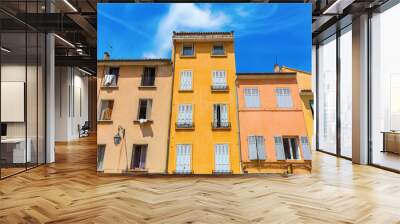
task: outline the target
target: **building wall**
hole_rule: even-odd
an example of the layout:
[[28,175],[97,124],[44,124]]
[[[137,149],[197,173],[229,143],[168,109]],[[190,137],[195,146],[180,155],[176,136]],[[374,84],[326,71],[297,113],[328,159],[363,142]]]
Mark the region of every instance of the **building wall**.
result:
[[[251,173],[266,172],[270,173],[281,172],[285,169],[285,161],[276,161],[276,156],[274,138],[276,136],[307,136],[307,131],[303,113],[302,102],[299,94],[299,90],[296,78],[277,78],[255,79],[244,79],[238,78],[238,98],[240,133],[240,137],[242,157],[244,165],[244,171]],[[249,160],[248,149],[248,143],[247,136],[254,135],[264,136],[265,140],[266,158],[265,162],[257,162]],[[289,109],[281,109],[276,107],[277,103],[275,93],[275,88],[291,88],[293,108]],[[260,108],[245,108],[244,88],[259,88],[260,100]],[[290,161],[299,164],[303,164],[304,160]],[[300,154],[302,155],[301,149]]]
[[[312,91],[304,94],[301,94],[302,106],[304,114],[304,117],[306,124],[308,136],[309,138],[310,146],[315,145],[313,144],[314,126],[314,118],[311,106],[310,105],[310,101],[315,99],[312,90],[312,75],[309,73],[298,70],[285,67],[282,67],[281,71],[284,72],[296,72],[297,81],[298,83],[299,91],[306,90]],[[316,105],[314,100],[314,107]]]
[[[235,77],[236,72],[235,67],[235,61],[234,46],[233,42],[225,42],[226,57],[211,57],[212,42],[195,42],[195,57],[191,58],[181,58],[180,54],[182,43],[175,43],[173,52],[174,66],[174,73],[173,94],[171,124],[170,129],[170,137],[168,173],[173,173],[176,166],[176,144],[192,144],[192,169],[195,174],[211,174],[214,169],[214,144],[225,143],[229,144],[230,159],[231,169],[233,173],[241,173],[239,148],[238,139],[238,130],[236,100]],[[224,103],[228,104],[229,111],[228,115],[231,126],[231,130],[212,130],[211,124],[213,119],[213,104]],[[193,131],[187,130],[175,130],[175,123],[177,122],[178,108],[179,104],[183,104],[188,103],[193,105],[193,119],[195,127]],[[229,87],[229,92],[216,93],[211,91],[212,77],[212,70],[225,70],[227,75],[227,83]],[[180,71],[188,69],[193,70],[193,92],[179,92],[180,76]]]
[[[112,122],[97,122],[97,143],[106,145],[103,165],[104,173],[118,173],[125,172],[131,163],[132,152],[134,144],[148,144],[146,160],[146,170],[150,173],[166,173],[168,135],[171,99],[172,77],[172,71],[170,62],[161,63],[157,62],[144,62],[137,64],[110,62],[98,63],[97,85],[98,87],[98,107],[99,109],[101,100],[110,99],[114,100],[114,104],[111,118]],[[140,98],[152,98],[151,119],[153,123],[144,125],[140,125],[134,121],[138,115],[138,106]],[[101,88],[103,79],[105,66],[111,64],[114,66],[120,66],[118,84],[118,88]],[[155,82],[155,88],[149,88],[145,89],[139,88],[143,72],[144,66],[157,66]],[[119,126],[125,128],[126,132],[126,137],[119,145],[115,145],[113,138],[116,134]]]

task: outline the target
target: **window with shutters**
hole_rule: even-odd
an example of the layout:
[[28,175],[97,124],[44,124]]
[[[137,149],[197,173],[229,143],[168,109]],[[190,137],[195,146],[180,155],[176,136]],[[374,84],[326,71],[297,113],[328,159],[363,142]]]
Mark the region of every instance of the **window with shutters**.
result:
[[225,51],[223,43],[215,43],[214,45],[213,43],[212,55],[215,56],[223,56],[225,55]]
[[301,136],[300,138],[301,146],[303,154],[303,159],[306,160],[312,160],[312,156],[311,149],[309,143],[308,137],[306,136]]
[[276,88],[275,90],[277,102],[277,107],[280,108],[291,108],[293,107],[292,103],[292,99],[291,92],[289,88]]
[[262,136],[248,136],[248,152],[249,160],[266,160],[265,147],[265,138]]
[[283,148],[286,161],[287,160],[299,160],[300,158],[300,153],[298,145],[298,141],[297,138],[293,137],[283,137],[282,140]]
[[232,127],[228,119],[228,105],[226,104],[214,104],[213,107],[213,118],[212,127],[215,129],[224,129]]
[[105,151],[106,145],[98,145],[97,152],[97,171],[102,171],[104,170],[103,166]]
[[152,99],[139,99],[139,103],[138,114],[137,120],[139,120],[139,122],[144,122],[142,121],[150,120],[151,119],[151,115]]
[[193,117],[193,106],[190,104],[180,104],[178,107],[178,116],[176,126],[176,128],[181,129],[192,129],[194,128]]
[[230,165],[229,148],[229,145],[227,144],[215,144],[215,168],[214,173],[229,173],[231,172]]
[[143,73],[142,77],[141,86],[153,86],[155,85],[156,69],[155,67],[145,67]]
[[223,70],[214,70],[216,71],[212,71],[212,87],[211,87],[213,91],[226,91],[228,90],[226,72]]
[[259,89],[257,88],[244,88],[245,104],[246,108],[256,108],[260,107],[259,94]]
[[116,87],[118,82],[119,72],[120,68],[118,67],[108,67],[110,68],[106,68],[105,76],[104,76],[102,84],[103,84],[103,87]]
[[194,44],[190,43],[184,43],[182,47],[181,56],[187,57],[194,56],[195,53],[194,48]]
[[189,144],[180,144],[176,145],[176,164],[175,173],[182,173],[180,174],[190,173],[192,172],[191,167],[191,158],[192,146]]
[[133,169],[145,169],[146,167],[146,158],[148,145],[133,145],[133,147],[131,159],[131,163],[130,168]]
[[98,120],[101,121],[111,121],[111,116],[112,114],[114,101],[112,100],[101,100],[100,105],[100,109],[98,113]]
[[193,72],[190,70],[184,70],[186,71],[181,71],[180,76],[180,91],[190,91],[192,90],[192,86]]

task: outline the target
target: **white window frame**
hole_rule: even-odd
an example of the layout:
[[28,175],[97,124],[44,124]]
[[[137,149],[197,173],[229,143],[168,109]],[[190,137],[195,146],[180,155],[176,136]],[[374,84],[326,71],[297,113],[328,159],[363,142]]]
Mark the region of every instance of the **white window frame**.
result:
[[[192,171],[192,152],[193,152],[191,144],[177,144],[176,147],[176,152],[175,171],[177,173],[191,173]],[[186,152],[188,151],[189,153]],[[182,155],[183,153],[183,157]],[[188,161],[188,165],[187,163]]]
[[[226,173],[231,172],[230,157],[230,149],[229,144],[223,143],[219,143],[214,145],[214,172],[219,173]],[[225,158],[222,158],[218,156],[222,154],[224,154]],[[226,154],[221,152],[226,151]]]
[[225,70],[213,70],[212,73],[212,86],[216,88],[225,88],[227,85],[227,74]]
[[292,108],[293,106],[293,101],[291,91],[291,89],[286,87],[282,87],[284,88],[275,88],[275,91],[277,103],[277,107],[280,108]]
[[[251,135],[247,137],[248,141],[248,156],[250,161],[257,160],[266,160],[266,154],[265,137],[260,135]],[[255,157],[253,158],[250,150],[252,150],[251,147],[252,144],[255,144]]]
[[[195,56],[195,48],[194,43],[183,43],[182,46],[181,52],[181,56],[186,57],[191,57]],[[189,46],[187,45],[191,45],[193,53],[192,55],[184,55],[184,47]]]
[[259,108],[260,106],[260,92],[259,88],[255,87],[247,87],[243,89],[245,103],[245,107],[248,108]]
[[[192,126],[193,124],[193,112],[194,112],[193,108],[194,108],[193,104],[179,104],[178,107],[178,112],[177,123],[180,125],[188,125]],[[189,109],[190,107],[190,111]],[[182,109],[184,110],[181,110]]]
[[[180,73],[180,86],[179,90],[182,91],[189,91],[193,90],[193,70],[182,70]],[[188,84],[186,83],[190,83],[190,85]],[[190,80],[189,78],[190,75]]]
[[[226,55],[226,51],[225,46],[223,43],[214,43],[212,47],[212,55],[215,56],[222,56]],[[223,54],[214,54],[214,47],[216,46],[222,46],[223,50]]]

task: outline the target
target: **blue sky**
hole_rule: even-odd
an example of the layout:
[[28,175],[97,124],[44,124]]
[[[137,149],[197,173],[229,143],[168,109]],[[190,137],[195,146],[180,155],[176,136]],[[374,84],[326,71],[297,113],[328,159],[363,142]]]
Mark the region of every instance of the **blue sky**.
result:
[[276,60],[278,64],[307,71],[311,71],[311,4],[274,4],[230,3],[194,4],[190,3],[168,4],[163,4],[103,3],[98,5],[98,59],[102,59],[104,51],[110,52],[112,59],[155,58],[171,58],[172,31],[234,31],[235,37],[236,68],[237,72],[265,72],[272,71]]

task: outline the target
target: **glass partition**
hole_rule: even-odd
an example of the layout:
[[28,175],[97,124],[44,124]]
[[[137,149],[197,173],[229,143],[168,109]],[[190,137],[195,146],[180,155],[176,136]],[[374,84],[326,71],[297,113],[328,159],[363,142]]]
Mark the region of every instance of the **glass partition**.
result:
[[341,145],[340,150],[341,155],[348,158],[352,158],[352,29],[351,25],[341,31],[340,42],[340,102],[340,141]]
[[318,51],[318,87],[319,91],[318,98],[318,131],[319,129],[318,138],[318,150],[336,154],[336,84],[336,34],[319,44]]
[[371,157],[373,164],[396,170],[400,170],[400,102],[399,98],[400,94],[400,65],[398,55],[400,51],[400,34],[396,28],[400,19],[400,3],[393,7],[379,14],[374,15],[371,19],[371,53],[371,64],[372,68],[371,75],[371,115],[371,128],[372,152]]

